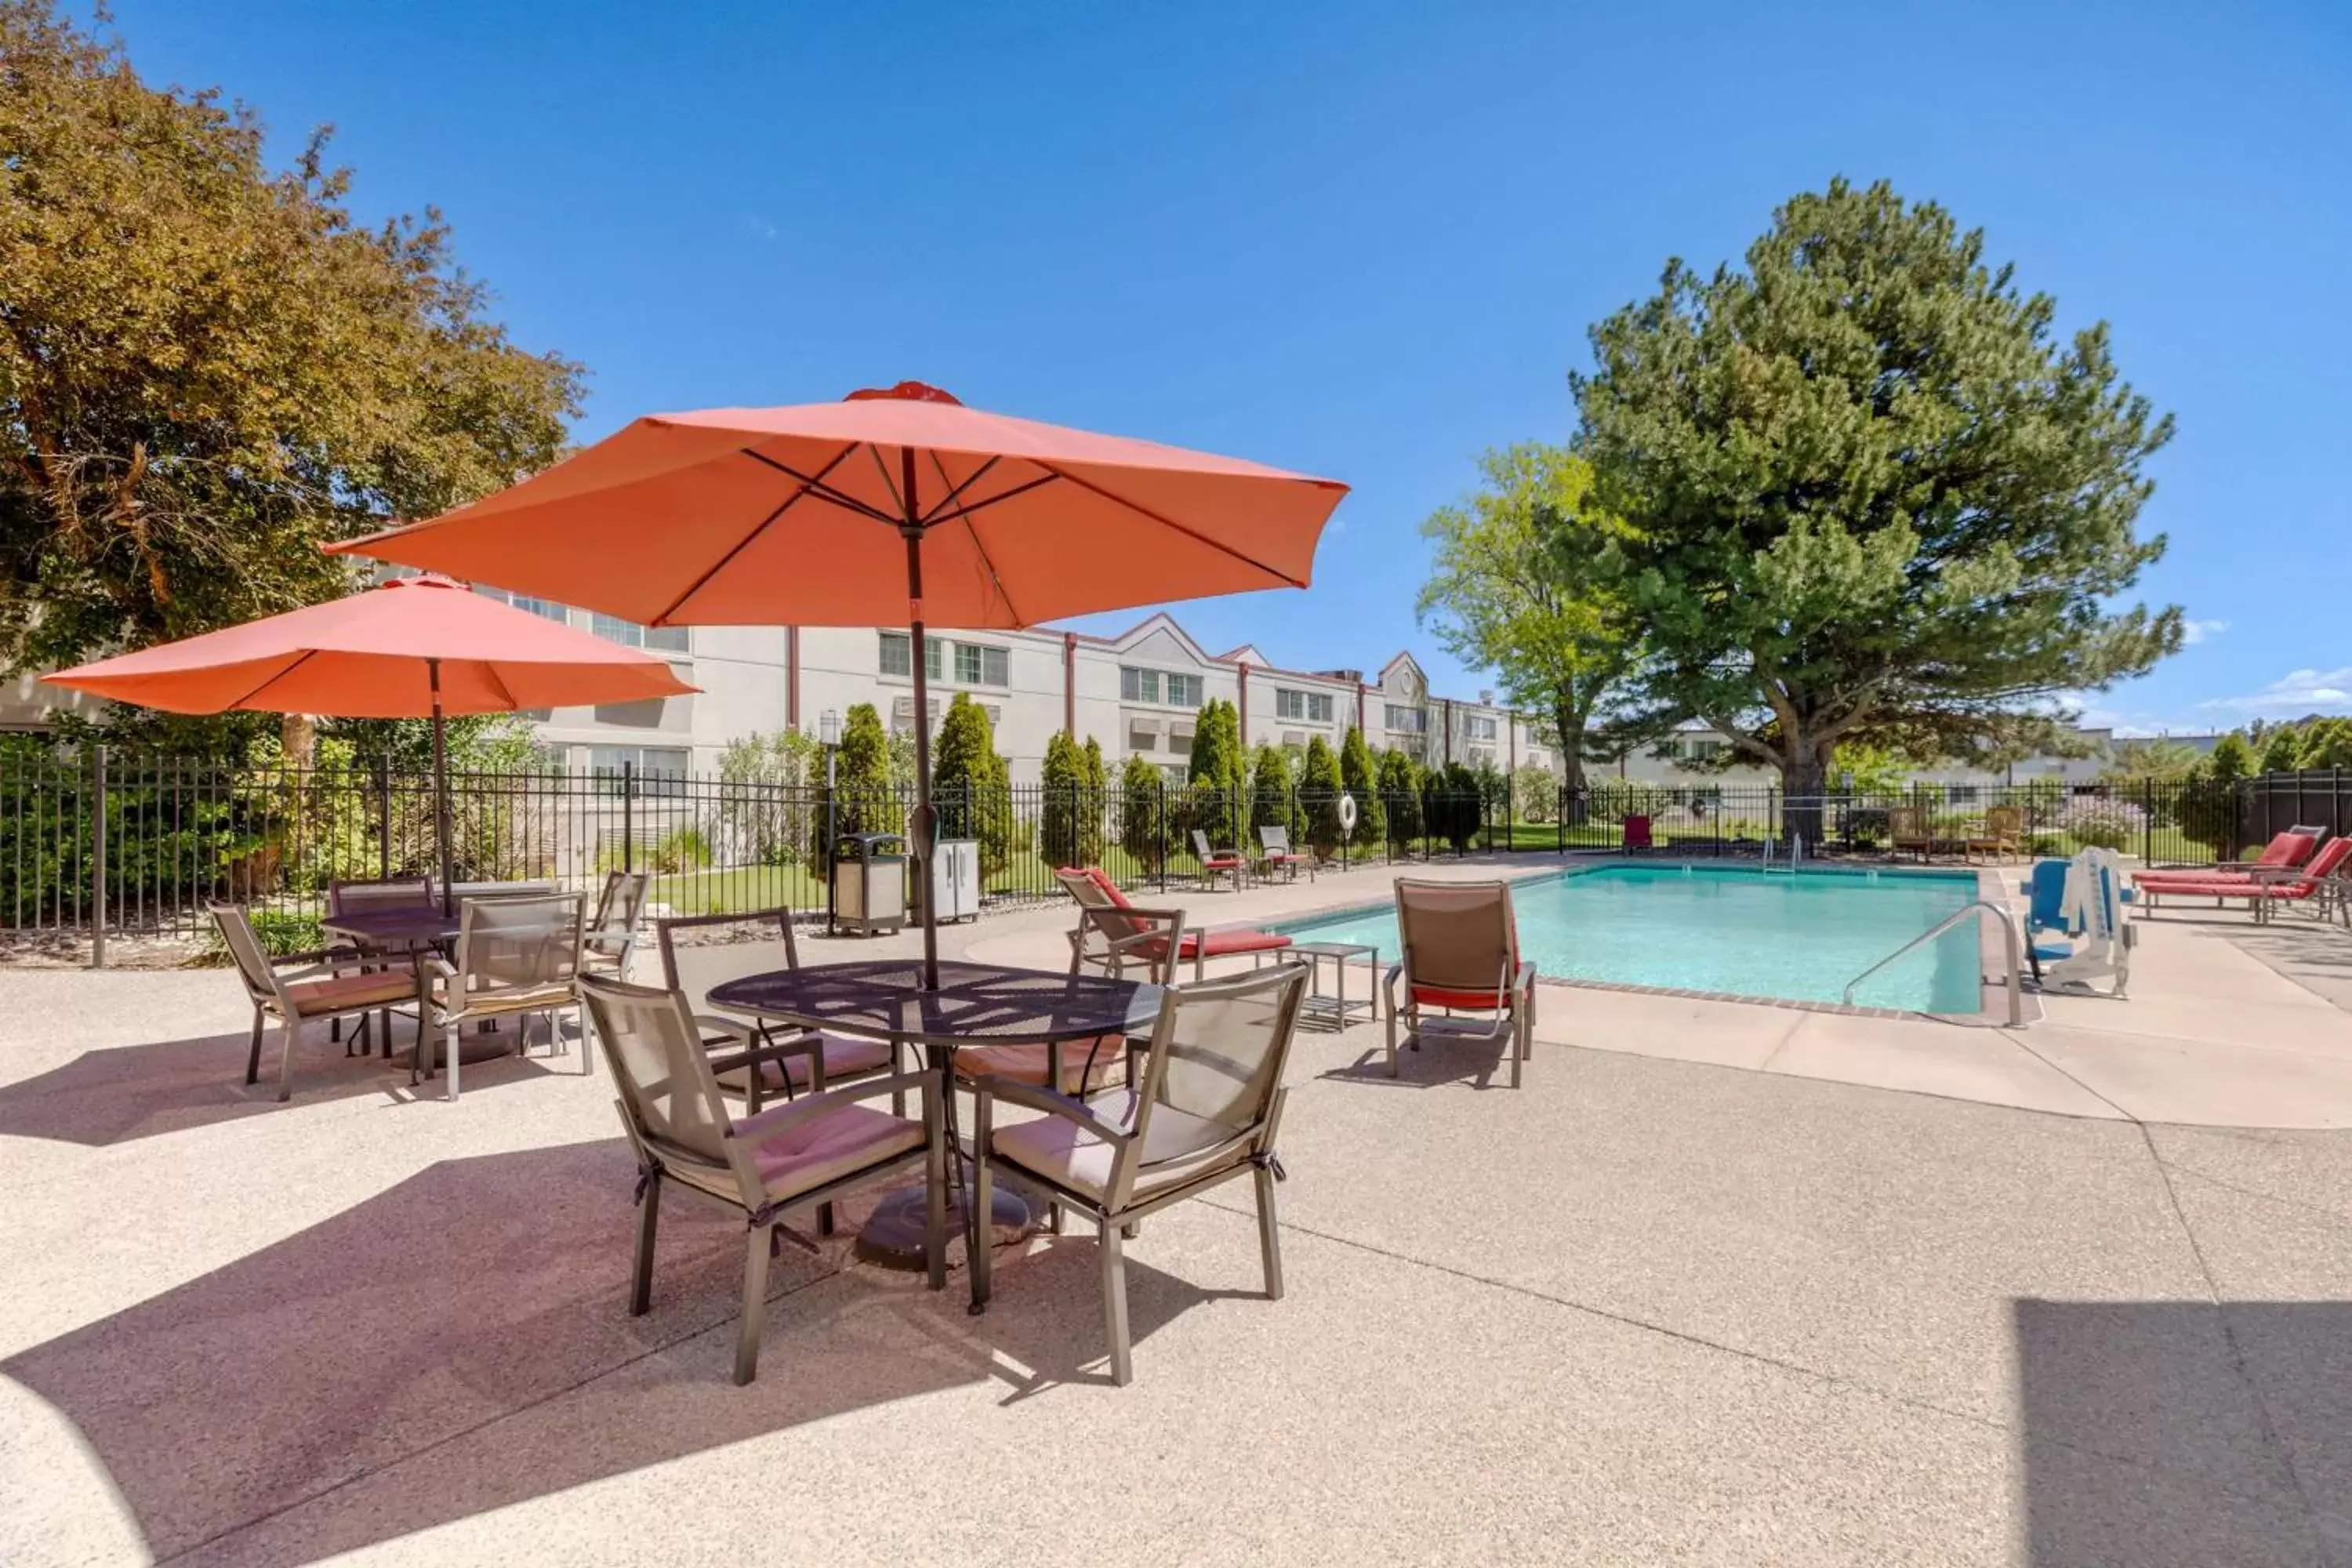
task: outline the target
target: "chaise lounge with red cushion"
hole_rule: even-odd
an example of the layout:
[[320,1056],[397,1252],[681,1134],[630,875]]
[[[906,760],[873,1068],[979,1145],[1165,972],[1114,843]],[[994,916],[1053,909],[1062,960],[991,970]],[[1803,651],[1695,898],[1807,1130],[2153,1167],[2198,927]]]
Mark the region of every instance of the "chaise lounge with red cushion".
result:
[[2257,869],[2240,874],[2145,873],[2134,880],[2139,891],[2152,900],[2158,896],[2211,897],[2218,902],[2242,899],[2258,910],[2271,900],[2303,901],[2342,887],[2340,873],[2352,854],[2352,838],[2338,837],[2321,847],[2306,866],[2257,863]]
[[[1195,979],[1203,978],[1208,959],[1265,953],[1289,948],[1295,940],[1288,935],[1248,929],[1184,932],[1180,939],[1177,960],[1193,964]],[[1098,868],[1060,868],[1054,874],[1074,899],[1084,907],[1119,910],[1134,908],[1112,879]]]

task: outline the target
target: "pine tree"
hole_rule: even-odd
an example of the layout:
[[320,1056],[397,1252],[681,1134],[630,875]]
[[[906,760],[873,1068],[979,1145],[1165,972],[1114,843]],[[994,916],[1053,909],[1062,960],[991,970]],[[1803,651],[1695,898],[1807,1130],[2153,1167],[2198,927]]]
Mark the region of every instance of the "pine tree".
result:
[[1169,804],[1166,775],[1141,755],[1129,755],[1120,773],[1120,845],[1139,870],[1159,873]]
[[1319,733],[1308,742],[1300,780],[1300,813],[1305,818],[1304,833],[1318,859],[1331,859],[1348,836],[1341,825],[1339,800],[1345,785],[1338,756]]
[[1260,745],[1255,753],[1250,785],[1250,827],[1254,836],[1260,827],[1276,826],[1292,829],[1292,782],[1287,756],[1280,747],[1268,743]]
[[1040,810],[1041,849],[1050,866],[1063,869],[1096,865],[1096,858],[1089,855],[1083,829],[1087,803],[1086,758],[1067,731],[1056,731],[1047,743],[1041,768],[1042,801]]
[[1103,862],[1107,840],[1106,823],[1109,783],[1108,767],[1100,742],[1089,734],[1084,747],[1084,773],[1087,806],[1081,817],[1079,845],[1086,857],[1085,864],[1100,867]]
[[978,842],[982,884],[992,881],[1010,865],[1013,837],[1009,766],[994,750],[992,729],[985,710],[963,692],[958,692],[945,713],[933,752],[932,792],[942,839],[969,838]]
[[1360,730],[1350,727],[1343,742],[1339,758],[1343,786],[1358,804],[1358,819],[1351,843],[1367,850],[1378,847],[1386,837],[1386,814],[1379,782],[1378,763]]
[[845,714],[835,767],[836,791],[835,824],[838,833],[904,832],[905,826],[898,793],[892,786],[889,742],[876,707],[869,702],[853,705]]
[[2260,773],[2268,773],[2294,772],[2299,765],[2300,738],[2295,726],[2290,723],[2279,723],[2270,727],[2265,733],[2260,757]]
[[1389,840],[1400,852],[1407,851],[1424,833],[1420,772],[1412,756],[1402,749],[1389,749],[1381,754],[1379,766],[1379,790],[1385,816]]

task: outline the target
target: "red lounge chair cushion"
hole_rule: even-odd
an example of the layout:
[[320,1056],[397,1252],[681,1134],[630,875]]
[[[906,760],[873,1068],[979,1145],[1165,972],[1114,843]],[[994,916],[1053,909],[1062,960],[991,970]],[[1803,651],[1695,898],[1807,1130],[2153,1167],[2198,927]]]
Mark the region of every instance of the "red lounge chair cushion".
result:
[[1213,957],[1283,949],[1293,945],[1294,939],[1287,935],[1255,930],[1241,930],[1187,934],[1180,945],[1180,957],[1190,959],[1204,945],[1206,956]]
[[1244,864],[1238,856],[1224,856],[1204,859],[1201,863],[1204,869],[1228,869],[1241,867]]
[[[1459,990],[1423,985],[1412,985],[1410,989],[1411,999],[1415,1005],[1470,1009],[1495,1009],[1498,1006],[1496,992],[1491,988]],[[1507,1005],[1531,984],[1537,974],[1534,964],[1522,964],[1511,993],[1500,1005]]]

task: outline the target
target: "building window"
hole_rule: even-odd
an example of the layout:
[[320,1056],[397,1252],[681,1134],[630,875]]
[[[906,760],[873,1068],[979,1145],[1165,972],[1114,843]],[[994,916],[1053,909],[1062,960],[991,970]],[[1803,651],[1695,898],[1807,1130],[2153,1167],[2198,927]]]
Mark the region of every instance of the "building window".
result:
[[1704,762],[1717,759],[1725,750],[1725,742],[1717,740],[1701,740],[1691,742],[1690,753],[1694,760]]
[[1527,755],[1527,765],[1540,770],[1549,770],[1549,762],[1547,754],[1540,751],[1530,751]]
[[512,594],[501,589],[479,586],[476,591],[491,599],[509,605],[516,608],[560,624],[569,624],[569,612],[566,606],[552,601]]
[[1386,728],[1392,732],[1418,735],[1425,733],[1427,729],[1427,714],[1425,710],[1396,704],[1387,704],[1386,709]]
[[[961,684],[1003,687],[1009,685],[1009,652],[1002,647],[958,642],[953,647],[955,680]],[[926,673],[935,675],[938,659],[937,645],[934,639],[930,664]]]
[[1120,667],[1120,695],[1123,701],[1197,709],[1202,701],[1202,683],[1200,676],[1125,666]]
[[637,794],[648,796],[681,796],[685,794],[691,752],[683,747],[591,746],[589,759],[591,775],[606,790],[616,789],[625,769],[630,770]]
[[688,629],[682,626],[649,627],[621,618],[597,613],[593,616],[592,630],[595,636],[625,646],[658,652],[686,653],[689,650]]
[[1331,694],[1278,688],[1276,691],[1276,717],[1281,720],[1328,723],[1333,720],[1334,701]]
[[1464,732],[1466,739],[1476,741],[1494,741],[1497,735],[1497,721],[1494,717],[1473,715],[1465,718]]
[[[911,679],[911,637],[908,633],[884,631],[879,633],[880,651],[879,668],[882,676]],[[943,679],[944,648],[940,638],[926,637],[925,674],[928,679],[936,680]]]
[[1957,805],[1976,804],[1979,793],[1977,785],[1955,784],[1947,787],[1947,804]]

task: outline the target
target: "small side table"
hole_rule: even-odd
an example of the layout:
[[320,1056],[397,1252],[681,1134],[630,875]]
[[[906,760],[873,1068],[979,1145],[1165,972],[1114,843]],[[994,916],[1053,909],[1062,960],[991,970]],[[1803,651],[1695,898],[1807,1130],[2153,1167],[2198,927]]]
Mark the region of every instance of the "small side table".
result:
[[[1377,1020],[1380,977],[1380,949],[1374,944],[1330,942],[1295,942],[1286,952],[1307,958],[1310,972],[1309,991],[1301,1006],[1301,1020],[1335,1031],[1341,1030],[1360,1016],[1368,1021]],[[1365,997],[1350,999],[1346,980],[1351,960],[1367,960],[1370,965]],[[1325,960],[1330,960],[1335,975],[1334,990],[1327,994],[1320,987]]]

